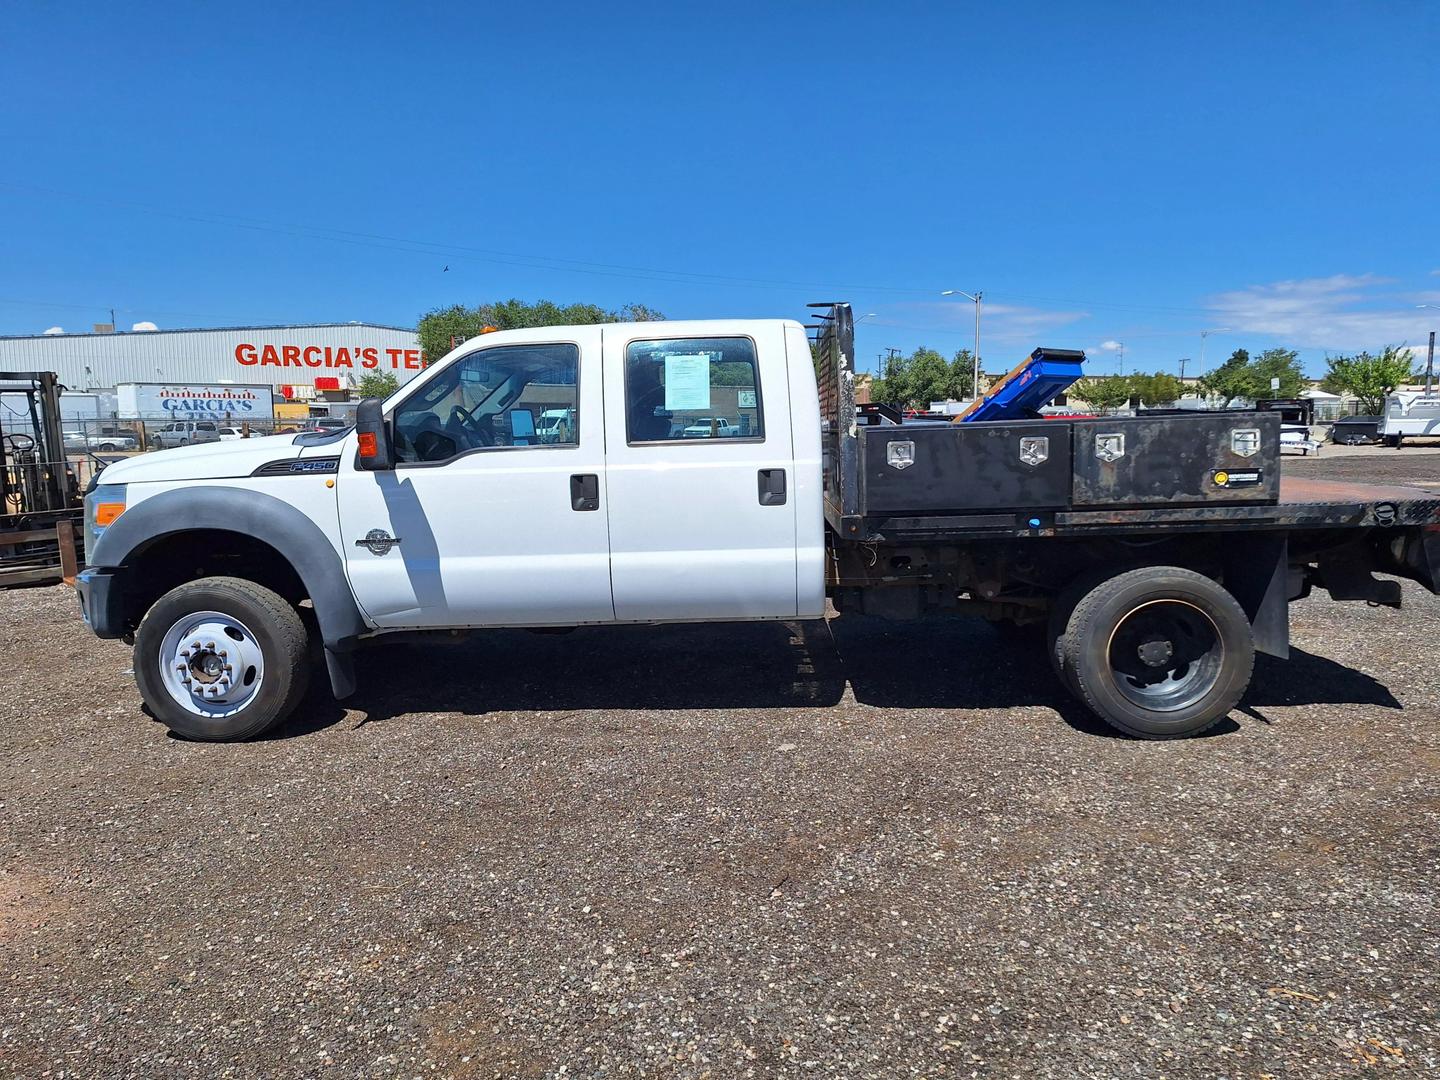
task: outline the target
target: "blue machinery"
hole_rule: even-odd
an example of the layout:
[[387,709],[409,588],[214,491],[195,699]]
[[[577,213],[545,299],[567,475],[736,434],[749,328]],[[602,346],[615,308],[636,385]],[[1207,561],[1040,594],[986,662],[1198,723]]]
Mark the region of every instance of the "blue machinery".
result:
[[1028,359],[1015,367],[988,392],[955,417],[953,422],[972,422],[1025,419],[1037,417],[1040,409],[1064,391],[1083,375],[1084,351],[1037,348]]

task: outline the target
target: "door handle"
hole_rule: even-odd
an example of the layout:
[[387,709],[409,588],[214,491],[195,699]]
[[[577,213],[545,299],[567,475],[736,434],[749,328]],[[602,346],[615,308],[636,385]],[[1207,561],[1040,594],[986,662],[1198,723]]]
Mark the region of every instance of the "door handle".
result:
[[573,474],[570,478],[570,491],[572,510],[577,511],[595,511],[599,509],[598,474]]
[[759,504],[765,506],[784,505],[787,499],[786,486],[786,471],[782,468],[758,470],[758,488]]

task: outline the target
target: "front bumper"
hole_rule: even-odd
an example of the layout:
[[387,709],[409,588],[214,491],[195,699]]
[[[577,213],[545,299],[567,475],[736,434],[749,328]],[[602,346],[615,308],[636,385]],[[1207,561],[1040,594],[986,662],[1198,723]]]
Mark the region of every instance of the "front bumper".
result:
[[119,638],[126,632],[122,619],[121,592],[115,569],[87,567],[77,575],[75,586],[85,624],[100,638]]

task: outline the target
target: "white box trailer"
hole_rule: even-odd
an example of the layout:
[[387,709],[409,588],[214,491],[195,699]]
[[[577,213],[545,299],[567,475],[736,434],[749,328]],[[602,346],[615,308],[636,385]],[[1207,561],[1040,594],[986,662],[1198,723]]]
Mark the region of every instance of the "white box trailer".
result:
[[1378,428],[1378,433],[1388,445],[1399,446],[1404,437],[1440,436],[1440,397],[1416,392],[1397,392],[1387,396],[1384,413]]
[[269,421],[274,417],[274,391],[269,385],[144,383],[126,383],[116,387],[118,418],[151,421],[158,420]]

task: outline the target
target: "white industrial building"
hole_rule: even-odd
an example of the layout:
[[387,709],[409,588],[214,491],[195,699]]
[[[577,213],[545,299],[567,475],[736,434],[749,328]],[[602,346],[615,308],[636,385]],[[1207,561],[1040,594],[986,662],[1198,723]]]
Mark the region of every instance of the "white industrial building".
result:
[[53,371],[71,392],[104,391],[126,383],[158,383],[218,386],[238,384],[312,388],[317,378],[338,378],[341,389],[352,385],[368,372],[391,372],[403,383],[420,370],[422,361],[418,336],[414,329],[359,323],[110,332],[0,337],[0,371]]

